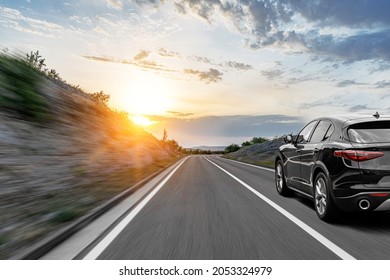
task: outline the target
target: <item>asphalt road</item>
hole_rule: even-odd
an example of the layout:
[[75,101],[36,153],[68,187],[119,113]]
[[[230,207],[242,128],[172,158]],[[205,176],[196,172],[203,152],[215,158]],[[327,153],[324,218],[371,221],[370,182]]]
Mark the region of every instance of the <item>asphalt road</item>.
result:
[[201,259],[266,259],[287,260],[302,259],[307,260],[318,259],[322,260],[333,259],[390,259],[390,214],[384,213],[363,216],[347,215],[337,224],[327,224],[318,219],[313,208],[312,201],[299,195],[287,198],[279,196],[275,189],[273,172],[214,156],[193,156],[188,158],[163,181],[150,195],[150,200],[143,200],[121,223],[122,227],[113,229],[110,233],[85,252],[84,258],[153,260],[158,259],[192,260]]

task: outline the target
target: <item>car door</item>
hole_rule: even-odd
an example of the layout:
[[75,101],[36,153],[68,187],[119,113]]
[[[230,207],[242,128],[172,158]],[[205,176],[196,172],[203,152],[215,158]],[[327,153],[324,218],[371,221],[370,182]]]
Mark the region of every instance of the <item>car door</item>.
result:
[[324,142],[329,136],[329,132],[332,128],[332,123],[327,120],[321,120],[316,126],[312,134],[307,142],[303,144],[303,146],[300,152],[301,185],[301,189],[306,193],[311,194],[312,188],[312,173],[316,162],[321,153]]
[[305,143],[307,143],[310,138],[311,134],[317,123],[317,121],[312,121],[305,126],[299,133],[294,140],[290,148],[286,152],[285,150],[285,155],[287,155],[287,160],[285,166],[285,173],[288,185],[298,190],[302,190],[301,167],[301,152],[304,148]]
[[289,187],[298,188],[299,188],[300,184],[300,161],[299,156],[297,152],[297,148],[295,144],[293,142],[283,149],[283,154],[286,158],[284,169],[285,173],[285,177],[288,185]]

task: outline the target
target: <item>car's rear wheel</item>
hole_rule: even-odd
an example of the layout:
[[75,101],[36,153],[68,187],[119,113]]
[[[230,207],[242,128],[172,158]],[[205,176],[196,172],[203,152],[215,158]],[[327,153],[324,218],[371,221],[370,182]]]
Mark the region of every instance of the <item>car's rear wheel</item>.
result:
[[327,177],[324,173],[320,172],[316,177],[314,183],[314,204],[315,210],[317,214],[320,219],[325,221],[330,222],[334,220],[337,214],[337,210],[330,193],[330,185],[329,181]]
[[275,177],[276,189],[279,194],[283,196],[287,196],[291,195],[291,190],[287,187],[285,178],[284,173],[282,162],[281,160],[278,160],[275,166]]

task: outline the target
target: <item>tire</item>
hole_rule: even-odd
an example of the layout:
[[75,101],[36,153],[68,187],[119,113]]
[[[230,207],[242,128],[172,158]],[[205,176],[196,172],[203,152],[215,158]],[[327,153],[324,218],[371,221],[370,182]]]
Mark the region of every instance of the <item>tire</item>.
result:
[[284,173],[283,165],[281,160],[278,160],[275,166],[275,179],[276,189],[278,193],[282,196],[290,196],[292,192],[290,191],[292,190],[288,189],[285,178]]
[[330,189],[331,185],[328,178],[324,173],[320,172],[316,177],[314,181],[314,206],[317,216],[322,220],[326,222],[331,222],[335,220],[337,216],[338,211],[330,193]]

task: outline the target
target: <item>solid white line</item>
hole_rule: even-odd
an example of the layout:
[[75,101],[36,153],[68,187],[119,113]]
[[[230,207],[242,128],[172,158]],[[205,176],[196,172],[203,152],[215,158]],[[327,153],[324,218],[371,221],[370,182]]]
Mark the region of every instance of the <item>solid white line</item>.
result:
[[132,220],[142,209],[153,197],[167,182],[186,160],[186,157],[173,171],[169,173],[161,183],[142,201],[106,236],[82,259],[87,260],[96,260],[99,256],[122,231]]
[[263,195],[241,180],[235,176],[205,157],[204,158],[208,161],[214,165],[234,179],[245,187],[257,196],[263,200],[282,214],[309,234],[329,249],[334,253],[344,260],[355,260],[355,258],[339,247],[328,239],[312,228],[290,213]]
[[236,163],[252,167],[268,171],[273,172],[275,172],[274,169],[264,167],[255,165],[253,164],[251,164],[239,161],[226,158],[223,158],[229,160]]

